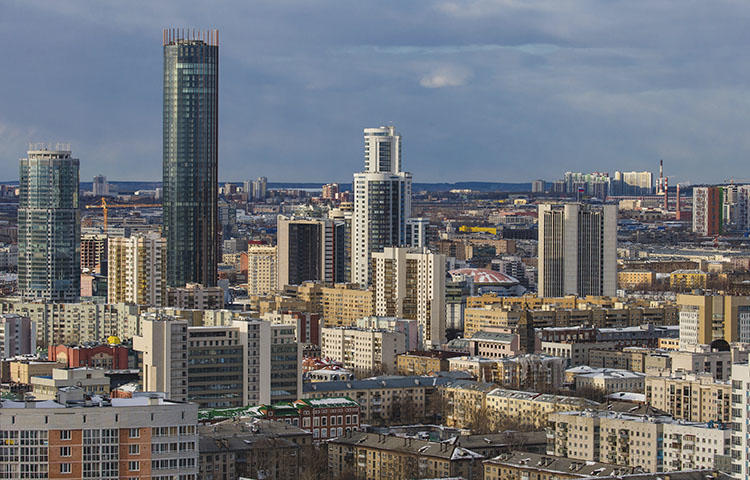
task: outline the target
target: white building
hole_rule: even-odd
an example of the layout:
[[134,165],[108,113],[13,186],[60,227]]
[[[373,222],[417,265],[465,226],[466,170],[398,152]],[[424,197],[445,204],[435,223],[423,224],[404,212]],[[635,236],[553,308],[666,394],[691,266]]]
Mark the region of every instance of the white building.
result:
[[577,203],[539,205],[538,224],[538,261],[539,277],[538,288],[540,297],[558,297],[571,294],[580,295],[615,296],[617,285],[616,259],[617,241],[617,206],[608,204],[600,205],[590,205]]
[[251,245],[248,249],[248,295],[266,295],[274,293],[278,290],[277,263],[277,248],[274,246],[269,246]]
[[445,293],[445,255],[430,253],[427,249],[419,250],[403,247],[388,247],[381,252],[372,254],[375,315],[397,317],[418,321],[423,348],[444,344],[446,324]]
[[750,478],[750,363],[733,364],[731,376],[732,392],[732,422],[734,429],[732,433],[732,448],[731,452],[732,462],[732,477],[743,480]]
[[141,315],[141,335],[133,338],[133,349],[142,353],[142,383],[144,391],[155,391],[164,392],[168,398],[179,401],[187,401],[188,387],[187,380],[187,321],[163,315],[151,314]]
[[428,218],[419,217],[417,218],[409,218],[406,222],[406,231],[407,245],[412,247],[421,249],[427,247],[427,230],[430,223]]
[[372,329],[345,327],[328,327],[321,330],[321,356],[342,363],[345,368],[359,372],[372,372],[382,369],[387,373],[396,372],[397,360],[397,355],[406,352],[406,339],[403,332],[390,331],[379,329]]
[[363,172],[354,174],[354,198],[351,253],[352,273],[351,281],[367,288],[371,280],[371,270],[370,255],[374,252],[380,252],[385,247],[407,245],[406,220],[411,216],[411,199],[412,179],[411,174],[402,171],[401,152],[401,136],[395,132],[395,126],[368,128],[364,130],[365,155],[365,168]]
[[652,172],[646,171],[633,171],[629,172],[615,171],[611,187],[612,195],[622,195],[626,196],[631,195],[636,196],[645,195],[649,195],[653,193],[653,176]]

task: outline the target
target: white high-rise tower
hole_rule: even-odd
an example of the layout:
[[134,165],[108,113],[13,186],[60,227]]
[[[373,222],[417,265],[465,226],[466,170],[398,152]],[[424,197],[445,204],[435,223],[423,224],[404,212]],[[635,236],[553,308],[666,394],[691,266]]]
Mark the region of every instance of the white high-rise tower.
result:
[[406,220],[411,216],[411,198],[412,178],[410,173],[401,171],[401,136],[395,132],[395,126],[364,129],[365,157],[365,168],[363,172],[354,174],[354,203],[352,237],[352,282],[357,283],[364,287],[368,286],[371,280],[371,252],[382,252],[384,247],[407,245]]

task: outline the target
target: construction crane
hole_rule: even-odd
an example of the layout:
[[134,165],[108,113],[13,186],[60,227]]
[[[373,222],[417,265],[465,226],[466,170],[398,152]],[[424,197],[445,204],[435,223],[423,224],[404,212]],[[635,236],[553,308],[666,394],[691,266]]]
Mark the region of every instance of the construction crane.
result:
[[161,204],[108,204],[105,198],[101,198],[101,204],[93,205],[86,205],[86,209],[103,209],[103,231],[106,235],[108,226],[108,209],[113,208],[127,208],[150,207],[161,207]]

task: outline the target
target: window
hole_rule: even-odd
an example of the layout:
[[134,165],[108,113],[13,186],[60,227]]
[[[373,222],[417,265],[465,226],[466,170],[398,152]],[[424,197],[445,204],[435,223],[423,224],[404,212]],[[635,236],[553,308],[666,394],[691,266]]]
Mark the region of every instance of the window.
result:
[[129,454],[132,455],[139,455],[140,453],[140,445],[136,444],[131,444],[133,445],[129,445]]
[[60,447],[60,456],[63,457],[70,457],[71,455],[71,447],[67,446],[63,446],[65,447]]
[[71,464],[69,463],[61,463],[60,466],[60,473],[63,474],[70,474],[72,470],[71,468]]
[[72,437],[71,432],[70,430],[61,430],[60,433],[60,440],[71,440]]
[[129,431],[129,438],[140,438],[140,432],[138,428],[130,428]]
[[140,469],[140,462],[138,461],[129,461],[128,464],[128,470],[131,471],[139,471]]

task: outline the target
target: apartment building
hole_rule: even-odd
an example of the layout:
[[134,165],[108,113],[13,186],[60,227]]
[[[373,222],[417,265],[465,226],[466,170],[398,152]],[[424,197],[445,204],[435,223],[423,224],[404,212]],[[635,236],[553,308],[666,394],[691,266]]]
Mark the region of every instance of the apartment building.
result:
[[423,417],[437,388],[454,380],[448,377],[426,376],[408,376],[402,377],[385,376],[363,380],[304,383],[302,399],[317,399],[333,397],[349,397],[360,405],[362,414],[362,421],[369,422],[379,419],[390,418],[395,411],[403,404],[408,403],[415,419]]
[[750,395],[750,364],[735,364],[732,369],[731,380],[732,394],[731,398],[732,408],[732,422],[733,430],[731,440],[731,475],[738,480],[743,480],[750,477]]
[[58,396],[60,389],[71,387],[76,387],[82,390],[85,395],[110,395],[110,381],[109,377],[105,376],[105,370],[85,367],[71,369],[61,368],[53,368],[51,376],[31,376],[30,382],[35,400],[54,400]]
[[107,235],[101,234],[82,234],[80,243],[81,251],[81,272],[87,271],[91,273],[106,273],[107,259]]
[[515,451],[501,454],[496,457],[484,461],[484,480],[542,480],[548,478],[554,478],[558,480],[596,477],[619,476],[636,473],[636,469],[629,467],[625,467],[597,462],[587,462],[556,456],[532,453],[524,451]]
[[166,247],[166,240],[156,233],[142,235],[140,234],[129,237],[113,237],[108,240],[107,298],[109,303],[127,303],[151,306],[162,306],[166,304]]
[[746,296],[712,295],[693,295],[681,294],[676,296],[679,310],[680,340],[680,347],[684,349],[701,344],[711,344],[713,340],[723,339],[730,343],[735,342],[750,342],[750,297]]
[[261,316],[262,320],[270,322],[274,324],[281,324],[290,326],[294,328],[297,342],[303,344],[307,344],[320,345],[320,332],[323,320],[320,314],[308,312],[289,311],[284,313],[278,312],[269,312]]
[[360,328],[371,329],[383,329],[385,330],[404,333],[406,341],[406,346],[407,350],[415,350],[419,349],[421,344],[419,324],[417,320],[412,320],[395,317],[368,316],[361,318],[356,321],[356,326]]
[[638,347],[625,347],[621,351],[602,349],[590,349],[588,352],[588,361],[587,365],[594,368],[610,368],[628,370],[641,373],[668,371],[671,369],[671,358],[667,350]]
[[496,361],[493,381],[499,384],[505,388],[536,391],[540,390],[557,389],[562,387],[566,362],[565,359],[541,354],[525,354],[513,357],[503,358]]
[[36,330],[36,325],[30,318],[21,316],[16,314],[2,314],[0,317],[0,358],[8,358],[20,355],[27,355],[35,352],[37,339]]
[[199,310],[220,309],[224,309],[224,292],[222,288],[217,286],[208,287],[195,283],[188,283],[183,287],[170,287],[167,289],[166,306],[181,309],[195,309]]
[[382,329],[370,329],[347,327],[324,327],[321,331],[321,355],[343,364],[345,368],[358,372],[373,372],[382,371],[392,373],[396,371],[398,355],[406,351],[406,338],[403,332],[390,331]]
[[510,333],[516,333],[521,319],[522,312],[519,310],[512,310],[508,307],[501,305],[486,305],[488,306],[477,308],[466,308],[464,315],[464,336],[470,338],[480,331],[500,331]]
[[550,440],[547,453],[585,461],[599,461],[631,467],[639,467],[648,472],[666,472],[690,469],[715,468],[717,457],[728,456],[731,431],[720,425],[673,420],[669,415],[628,413],[603,410],[561,412],[550,415]]
[[390,478],[461,478],[469,480],[481,480],[483,476],[482,460],[486,457],[469,449],[448,443],[361,432],[351,432],[343,436],[330,441],[328,445],[330,475],[334,477],[348,474],[357,479]]
[[655,282],[656,276],[655,272],[646,270],[620,270],[617,275],[619,288],[628,290],[641,289],[649,290]]
[[437,372],[444,371],[448,371],[450,367],[449,359],[455,357],[462,356],[462,353],[439,350],[431,350],[429,351],[410,351],[397,356],[397,370],[399,375],[428,375]]
[[576,390],[595,390],[609,394],[619,392],[628,392],[643,393],[644,389],[646,375],[642,373],[619,369],[593,368],[585,366],[581,366],[566,370],[566,377],[571,376]]
[[646,402],[654,407],[670,414],[675,418],[695,422],[716,422],[727,423],[731,422],[731,385],[729,380],[725,381],[715,380],[712,375],[705,373],[692,373],[680,371],[662,376],[648,375],[645,380],[645,388]]
[[551,394],[542,394],[534,392],[512,390],[496,388],[487,393],[485,401],[487,409],[496,425],[500,425],[507,421],[515,421],[538,428],[546,426],[550,414],[561,411],[590,409],[599,406],[597,402],[582,398]]
[[172,401],[155,394],[135,394],[133,398],[107,400],[98,396],[86,401],[81,390],[73,388],[61,394],[57,401],[20,402],[2,401],[3,415],[0,415],[0,439],[3,445],[4,458],[0,478],[11,480],[22,478],[40,478],[155,479],[178,478],[186,480],[198,480],[198,466],[197,405]]
[[144,307],[127,304],[104,304],[88,302],[70,303],[23,302],[16,299],[0,299],[0,310],[4,313],[13,313],[30,318],[36,326],[36,344],[44,349],[50,345],[98,342],[113,335],[123,340],[131,338],[139,334],[139,315]]
[[332,326],[350,326],[355,325],[358,319],[371,316],[375,314],[374,303],[374,295],[372,290],[360,289],[358,285],[354,284],[335,284],[334,286],[322,288],[322,311],[327,325]]
[[374,295],[375,316],[394,316],[418,321],[423,346],[440,346],[445,340],[446,317],[445,300],[445,265],[446,259],[445,255],[431,253],[426,249],[418,249],[395,247],[385,247],[383,252],[372,252],[372,280]]
[[250,245],[248,249],[248,279],[247,286],[249,295],[266,295],[274,293],[278,290],[277,278],[277,251],[276,246]]

